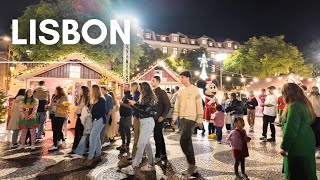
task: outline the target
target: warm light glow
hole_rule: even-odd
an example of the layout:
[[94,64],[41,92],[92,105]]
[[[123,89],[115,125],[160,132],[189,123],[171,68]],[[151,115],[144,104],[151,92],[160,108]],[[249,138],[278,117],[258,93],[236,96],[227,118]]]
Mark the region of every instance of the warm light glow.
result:
[[199,71],[195,71],[194,74],[195,76],[199,76],[200,74],[200,72]]
[[10,70],[12,73],[15,69],[15,66],[10,66]]
[[3,36],[2,39],[7,42],[11,42],[11,38],[8,36]]
[[211,75],[211,79],[216,79],[216,75],[212,74],[214,75]]
[[183,69],[180,65],[177,69],[178,72],[182,72]]
[[255,83],[251,81],[250,84],[251,84]]
[[227,53],[218,53],[218,55],[217,53],[215,57],[216,61],[220,62],[226,59],[228,55]]
[[303,80],[305,78],[301,77],[300,76],[300,80]]
[[281,79],[282,81],[282,77],[278,77],[279,82]]
[[139,71],[141,69],[137,68],[136,70]]
[[160,67],[164,67],[165,65],[166,64],[162,61],[158,63]]
[[231,81],[231,77],[227,76],[229,77],[226,77],[226,81]]
[[314,80],[311,78],[309,78],[308,81],[311,82]]
[[267,78],[266,81],[267,82],[271,82],[273,80],[271,78]]
[[254,83],[255,82],[258,82],[260,80],[257,78],[253,78]]
[[246,79],[245,78],[241,78],[241,82],[246,82]]

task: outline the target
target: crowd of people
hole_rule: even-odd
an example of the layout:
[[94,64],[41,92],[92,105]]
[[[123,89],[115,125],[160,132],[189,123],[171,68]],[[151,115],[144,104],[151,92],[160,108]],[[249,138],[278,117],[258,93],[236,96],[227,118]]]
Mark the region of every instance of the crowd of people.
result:
[[[197,132],[198,128],[204,133],[203,120],[208,121],[208,137],[214,137],[219,144],[223,142],[222,133],[225,126],[228,134],[226,141],[232,146],[232,154],[235,159],[234,170],[237,179],[248,179],[245,170],[245,158],[249,156],[247,143],[251,140],[244,128],[244,114],[246,116],[249,127],[249,133],[253,133],[255,129],[256,108],[261,108],[263,122],[261,142],[276,142],[276,131],[275,124],[282,127],[282,140],[280,153],[283,157],[283,172],[286,179],[316,179],[316,168],[315,159],[320,152],[315,150],[320,144],[320,97],[319,90],[315,85],[309,93],[305,87],[292,83],[288,83],[283,86],[280,95],[276,93],[276,87],[271,86],[266,89],[261,89],[261,94],[257,96],[250,90],[246,101],[242,101],[235,93],[225,93],[221,101],[212,103],[211,99],[202,99],[199,89],[191,83],[191,72],[185,71],[179,74],[183,87],[176,87],[172,90],[168,88],[164,90],[160,88],[161,79],[158,75],[153,77],[150,84],[146,82],[140,83],[124,84],[123,98],[119,101],[114,91],[109,89],[105,86],[93,85],[92,87],[82,86],[80,90],[75,113],[76,121],[73,145],[69,154],[76,158],[83,158],[84,153],[88,152],[87,158],[83,165],[88,166],[101,160],[101,149],[104,144],[115,142],[115,137],[120,133],[121,145],[115,149],[132,155],[127,158],[132,164],[120,170],[125,174],[134,175],[140,166],[144,153],[147,157],[148,163],[141,167],[140,171],[154,171],[157,163],[168,160],[165,140],[163,134],[163,129],[170,129],[181,134],[180,145],[188,163],[188,167],[182,174],[189,177],[198,172],[196,165],[195,156],[192,141],[192,134]],[[52,146],[47,150],[55,151],[66,147],[66,131],[69,118],[71,101],[62,86],[56,87],[54,94],[50,97],[50,92],[45,86],[45,81],[40,81],[37,89],[20,89],[11,105],[11,116],[6,130],[13,130],[12,139],[12,148],[23,149],[28,142],[34,151],[36,139],[41,140],[45,134],[45,126],[47,118],[51,120],[53,136]],[[150,139],[153,132],[156,151],[153,155]],[[134,138],[132,153],[130,153],[131,133],[133,128],[133,140]],[[271,137],[267,138],[268,125],[270,126]],[[19,132],[21,130],[20,143],[18,141]],[[241,175],[237,170],[241,164]]]

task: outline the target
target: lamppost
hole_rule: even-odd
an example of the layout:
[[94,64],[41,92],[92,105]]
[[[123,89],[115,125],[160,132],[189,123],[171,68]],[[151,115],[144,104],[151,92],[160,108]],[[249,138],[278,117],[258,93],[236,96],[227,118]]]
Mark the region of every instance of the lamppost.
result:
[[11,54],[10,47],[11,38],[8,36],[1,36],[0,39],[8,43],[7,48],[8,48],[7,57],[7,63],[8,61],[6,68],[6,72],[5,70],[6,74],[6,96],[8,96],[9,84],[10,69],[9,65],[11,63],[9,62],[11,58]]
[[219,61],[220,65],[220,88],[221,92],[223,90],[222,75],[223,68],[222,67],[222,61],[226,59],[228,54],[227,53],[223,53],[221,52],[217,54],[215,58],[218,63]]

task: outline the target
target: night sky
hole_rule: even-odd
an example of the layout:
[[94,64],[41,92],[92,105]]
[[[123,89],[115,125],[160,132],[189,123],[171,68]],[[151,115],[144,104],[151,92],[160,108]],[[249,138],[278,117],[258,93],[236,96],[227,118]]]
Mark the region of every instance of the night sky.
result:
[[[320,1],[298,1],[276,0],[134,0],[134,4],[129,4],[122,0],[123,8],[130,9],[139,18],[139,22],[144,28],[148,28],[160,33],[163,32],[181,32],[188,35],[206,35],[211,37],[228,38],[241,42],[245,42],[252,36],[266,35],[271,36],[284,34],[287,41],[302,48],[311,41],[320,39]],[[5,0],[0,7],[0,34],[10,33],[10,27],[11,19],[16,18],[21,15],[26,6],[39,2],[39,0]]]

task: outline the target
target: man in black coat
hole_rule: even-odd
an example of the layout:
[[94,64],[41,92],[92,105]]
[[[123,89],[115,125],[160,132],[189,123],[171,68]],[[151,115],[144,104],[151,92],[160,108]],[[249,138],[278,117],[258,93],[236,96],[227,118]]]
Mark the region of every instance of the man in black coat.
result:
[[160,162],[162,160],[167,160],[166,149],[163,134],[163,130],[162,132],[163,126],[164,120],[165,120],[168,113],[170,111],[171,105],[170,101],[166,92],[159,87],[161,80],[159,76],[154,76],[151,80],[151,85],[158,99],[157,106],[156,105],[157,112],[156,116],[154,118],[155,120],[154,137],[156,147],[155,162],[156,163]]

